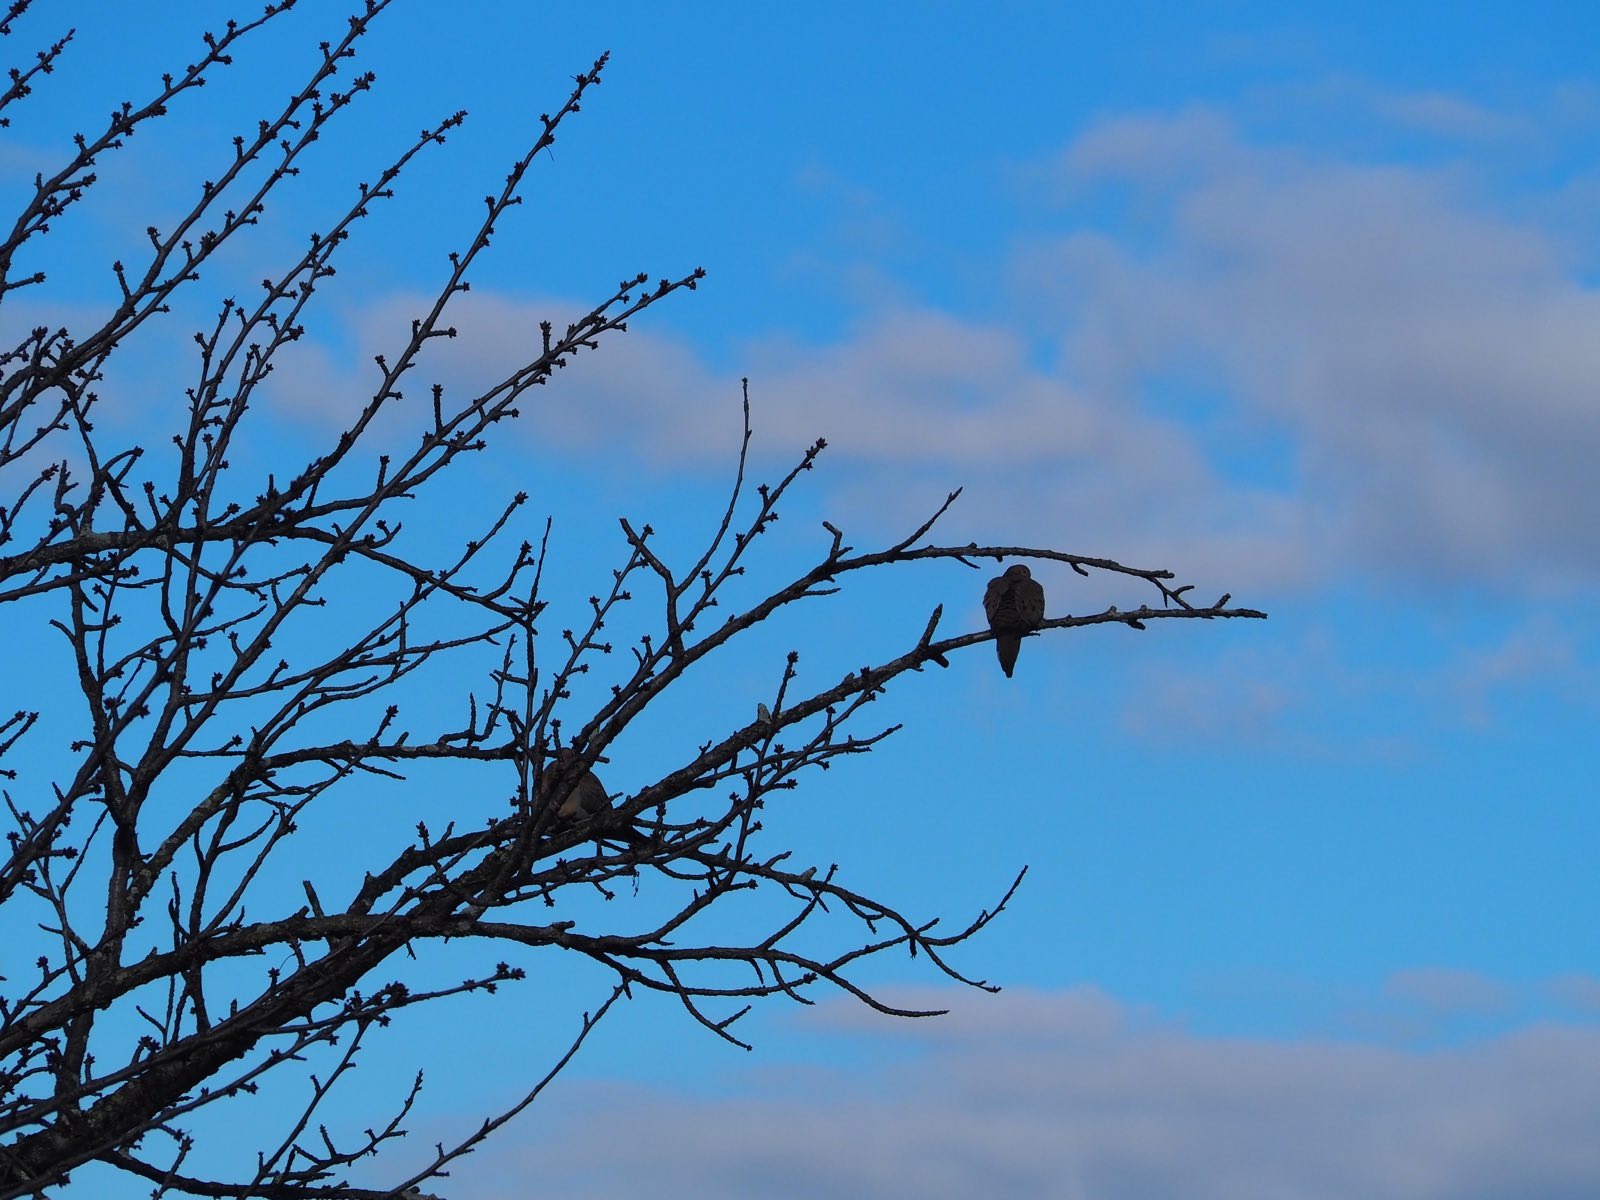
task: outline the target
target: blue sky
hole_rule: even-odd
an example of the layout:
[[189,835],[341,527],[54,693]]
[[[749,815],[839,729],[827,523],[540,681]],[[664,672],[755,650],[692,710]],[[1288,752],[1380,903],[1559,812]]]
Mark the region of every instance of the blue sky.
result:
[[[604,83],[546,160],[481,270],[432,375],[462,387],[513,359],[542,316],[572,311],[634,272],[710,275],[565,375],[457,494],[412,517],[421,538],[448,534],[478,496],[527,488],[556,519],[556,568],[578,602],[619,557],[615,516],[640,514],[686,546],[708,526],[730,470],[740,376],[750,376],[760,473],[778,475],[817,434],[832,448],[770,554],[775,576],[814,547],[824,518],[865,542],[895,539],[961,485],[945,539],[1030,542],[1177,571],[1200,592],[1271,610],[1270,622],[1089,629],[1027,643],[1015,680],[1002,678],[985,648],[895,689],[880,708],[907,727],[874,756],[812,782],[772,829],[905,909],[960,921],[997,897],[1021,863],[1032,869],[1011,910],[958,960],[1006,992],[934,997],[953,1017],[892,1029],[841,1002],[753,1015],[749,1056],[721,1046],[666,1005],[639,1000],[605,1025],[544,1110],[459,1169],[451,1197],[521,1196],[532,1178],[571,1196],[910,1196],[1506,1198],[1600,1191],[1600,883],[1594,776],[1600,635],[1591,594],[1600,574],[1600,217],[1595,9],[1571,5],[643,5],[540,7],[398,4],[362,50],[379,83],[272,214],[251,252],[218,264],[215,295],[249,285],[423,125],[464,106],[469,125],[423,161],[351,245],[310,342],[280,374],[257,466],[326,434],[389,332],[404,322],[534,124],[602,49],[614,52]],[[191,194],[194,174],[337,26],[334,5],[313,3],[113,164],[38,305],[71,314],[104,302],[108,260]],[[709,678],[695,720],[743,719],[796,644],[811,679],[914,638],[932,605],[977,628],[983,577],[952,566],[844,598]],[[2,167],[13,185],[59,137],[189,53],[210,4],[80,16],[79,42],[5,136]],[[546,963],[514,1001],[458,1008],[410,1037],[450,1040],[417,1141],[432,1142],[515,1090],[502,1019],[530,1058],[600,996],[600,982]],[[189,328],[180,312],[127,367],[127,428],[156,421]],[[1053,613],[1152,600],[1135,590],[1043,572]],[[610,767],[615,789],[701,727],[681,714]],[[930,988],[920,964],[881,963],[873,977],[889,988]],[[41,11],[11,41],[12,58],[58,31]]]

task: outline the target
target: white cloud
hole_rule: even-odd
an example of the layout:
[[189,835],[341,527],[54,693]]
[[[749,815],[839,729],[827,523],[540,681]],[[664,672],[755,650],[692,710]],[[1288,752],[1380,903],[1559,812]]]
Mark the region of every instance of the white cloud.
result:
[[[1419,627],[1416,644],[1428,647],[1418,661],[1394,662],[1369,647],[1352,647],[1337,627],[1301,612],[1294,627],[1264,646],[1237,646],[1197,659],[1140,661],[1129,673],[1119,721],[1125,731],[1156,746],[1185,749],[1231,742],[1265,754],[1293,753],[1314,760],[1390,760],[1410,758],[1422,751],[1428,732],[1477,733],[1517,720],[1519,703],[1534,697],[1557,697],[1573,711],[1591,710],[1600,700],[1587,659],[1591,623],[1581,614],[1535,610],[1503,632],[1481,641],[1467,631]],[[1399,724],[1378,714],[1407,714]],[[1350,714],[1362,714],[1356,727],[1349,723]]]
[[1457,709],[1467,724],[1480,729],[1494,725],[1497,710],[1519,689],[1535,686],[1545,689],[1562,689],[1574,703],[1593,704],[1597,694],[1580,654],[1576,639],[1550,615],[1535,616],[1507,632],[1495,645],[1470,649],[1434,684],[1440,696]]
[[1398,124],[1437,136],[1467,140],[1504,137],[1524,130],[1523,123],[1457,95],[1433,91],[1412,93],[1394,92],[1373,89],[1371,96],[1376,112]]
[[[738,382],[714,377],[684,344],[640,328],[648,322],[637,317],[626,332],[607,335],[598,350],[576,353],[549,386],[532,389],[521,401],[523,437],[563,454],[608,451],[649,461],[725,462],[738,446]],[[540,355],[542,320],[552,320],[557,335],[590,307],[569,300],[509,297],[478,290],[454,299],[441,325],[456,327],[457,337],[431,339],[402,387],[407,399],[394,407],[392,420],[401,425],[427,419],[429,387],[442,383],[446,408],[494,386]],[[378,375],[372,359],[379,353],[393,361],[407,341],[411,320],[429,310],[427,298],[401,293],[342,315],[346,348],[338,353],[323,342],[299,347],[271,377],[269,392],[281,410],[314,423],[345,421],[369,397]]]
[[[1600,1100],[1600,1029],[1538,1024],[1474,1044],[1424,1052],[1363,1043],[1210,1037],[1132,1016],[1103,992],[1077,989],[1059,993],[939,996],[957,1009],[950,1019],[875,1025],[920,1051],[844,1066],[775,1071],[737,1080],[725,1096],[694,1096],[641,1089],[565,1086],[563,1114],[520,1143],[492,1147],[471,1175],[478,1196],[520,1196],[529,1178],[562,1195],[696,1197],[845,1195],[876,1198],[998,1195],[1131,1200],[1267,1196],[1312,1200],[1515,1200],[1592,1195],[1600,1188],[1600,1144],[1592,1136],[1592,1114]],[[872,1022],[825,1008],[815,1028],[868,1037]]]
[[[1269,670],[1255,655],[1248,655],[1245,662],[1234,656],[1224,664],[1208,663],[1203,671],[1166,666],[1144,668],[1122,712],[1122,726],[1136,737],[1162,745],[1214,745],[1224,742],[1285,748],[1284,724],[1296,708],[1304,707],[1310,698],[1300,677],[1286,682],[1281,669]],[[1296,750],[1330,752],[1334,747],[1297,744]],[[1338,752],[1349,755],[1351,747],[1342,744]]]
[[[926,309],[884,311],[832,346],[805,347],[775,338],[748,348],[758,458],[787,465],[819,435],[830,442],[831,481],[852,510],[893,529],[916,526],[952,486],[967,485],[967,495],[946,528],[952,541],[1003,539],[1061,545],[1065,529],[1074,549],[1147,566],[1206,564],[1213,584],[1299,578],[1305,571],[1299,513],[1281,497],[1253,488],[1227,488],[1191,445],[1182,427],[1103,400],[1030,363],[1029,345],[1017,333]],[[648,320],[637,319],[627,334],[611,336],[524,400],[522,434],[534,448],[560,454],[609,452],[613,461],[723,472],[737,451],[739,382],[710,369],[682,342],[648,331]],[[391,418],[397,425],[419,419],[434,380],[457,397],[496,382],[525,361],[542,317],[563,321],[579,310],[569,301],[521,300],[473,292],[451,309],[459,337],[433,341]],[[421,301],[394,296],[351,316],[345,354],[317,345],[301,346],[269,382],[280,410],[317,423],[347,418],[375,377],[373,354],[394,353]]]
[[1592,574],[1600,565],[1600,497],[1588,482],[1600,443],[1600,293],[1583,285],[1540,229],[1496,215],[1475,199],[1458,171],[1357,163],[1250,144],[1214,112],[1111,121],[1079,139],[1062,157],[1063,175],[1083,186],[1108,180],[1140,187],[1161,213],[1151,244],[1136,249],[1101,237],[1067,236],[1049,250],[1031,247],[1027,277],[1053,279],[1059,295],[1086,298],[1063,308],[1066,360],[1083,372],[1083,387],[1134,397],[1145,380],[1171,369],[1221,383],[1242,417],[1283,430],[1294,446],[1297,499],[1317,533],[1319,558],[1419,577],[1510,583],[1519,573],[1540,579]]
[[1505,984],[1476,972],[1446,967],[1419,967],[1396,972],[1385,982],[1385,995],[1438,1015],[1503,1011],[1511,1001],[1511,991]]
[[1193,105],[1169,117],[1128,115],[1105,118],[1076,137],[1063,152],[1056,181],[1058,188],[1074,193],[1088,183],[1109,179],[1135,182],[1150,186],[1182,180],[1197,171],[1209,175],[1230,162],[1241,164],[1247,154],[1225,113],[1213,107]]
[[1333,114],[1368,139],[1390,131],[1416,134],[1439,143],[1490,142],[1517,137],[1525,141],[1540,137],[1549,121],[1545,113],[1537,117],[1518,111],[1505,111],[1482,104],[1456,91],[1398,89],[1361,76],[1333,73],[1253,90],[1247,110],[1251,118],[1282,118],[1286,113],[1313,114],[1313,119]]

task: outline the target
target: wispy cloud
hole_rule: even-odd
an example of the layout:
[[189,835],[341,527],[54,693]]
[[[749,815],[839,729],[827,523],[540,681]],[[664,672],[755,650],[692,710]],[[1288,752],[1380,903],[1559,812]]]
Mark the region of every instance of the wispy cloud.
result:
[[1426,967],[1409,969],[1393,973],[1385,983],[1384,994],[1435,1013],[1448,1014],[1460,1012],[1502,1012],[1509,1006],[1512,992],[1505,984],[1476,972],[1453,968]]
[[[1446,634],[1420,629],[1415,644],[1433,647],[1422,661],[1393,662],[1369,648],[1355,652],[1323,618],[1299,617],[1296,627],[1268,647],[1232,647],[1214,659],[1143,662],[1132,672],[1120,719],[1124,730],[1150,743],[1170,747],[1231,744],[1322,759],[1410,757],[1430,731],[1455,735],[1497,728],[1531,695],[1559,695],[1572,711],[1591,711],[1600,701],[1589,660],[1593,653],[1586,615],[1535,609],[1506,629],[1483,638],[1460,630]],[[1400,725],[1381,720],[1363,722],[1366,731],[1352,730],[1339,714],[1410,713]]]
[[1577,639],[1548,614],[1528,619],[1488,647],[1470,649],[1437,682],[1440,695],[1447,697],[1466,723],[1478,729],[1495,725],[1497,712],[1518,692],[1531,686],[1547,689],[1562,688],[1574,702],[1593,704],[1600,696],[1592,682]]

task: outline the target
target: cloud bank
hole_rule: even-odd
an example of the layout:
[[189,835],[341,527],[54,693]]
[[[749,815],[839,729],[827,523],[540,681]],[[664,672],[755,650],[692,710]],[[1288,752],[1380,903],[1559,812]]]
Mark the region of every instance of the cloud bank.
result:
[[[768,1197],[958,1198],[1003,1195],[1085,1200],[1204,1200],[1255,1195],[1305,1200],[1575,1200],[1600,1192],[1600,1146],[1592,1123],[1600,1102],[1600,1028],[1578,1024],[1530,1024],[1478,1042],[1422,1049],[1373,1042],[1206,1037],[1131,1009],[1092,987],[1064,991],[916,997],[956,1006],[947,1019],[891,1024],[856,1007],[828,1006],[811,1024],[818,1035],[860,1039],[878,1049],[852,1066],[800,1067],[739,1075],[725,1095],[697,1096],[619,1087],[565,1085],[560,1113],[519,1145],[491,1149],[469,1176],[482,1197],[520,1196],[532,1185],[565,1196]],[[1500,1010],[1506,988],[1465,972],[1431,969],[1401,973],[1388,984],[1386,1000],[1428,1016]],[[817,1061],[850,1062],[849,1053],[826,1053]]]

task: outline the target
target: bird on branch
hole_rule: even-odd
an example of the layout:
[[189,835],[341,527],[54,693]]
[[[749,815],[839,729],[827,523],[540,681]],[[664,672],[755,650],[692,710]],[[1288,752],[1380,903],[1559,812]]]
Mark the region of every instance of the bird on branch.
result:
[[1008,678],[1012,677],[1023,634],[1039,629],[1045,617],[1045,600],[1042,586],[1032,578],[1027,565],[1015,564],[987,584],[984,600],[984,606],[991,630],[997,635],[995,642],[999,662]]
[[[558,777],[569,781],[571,771],[582,771],[561,801],[556,811],[557,823],[562,826],[578,824],[603,816],[613,808],[611,796],[592,770],[584,768],[580,757],[571,747],[557,751],[553,760],[545,769],[539,790],[542,797],[549,798]],[[627,826],[607,826],[603,834],[637,846],[650,844],[650,839]]]

